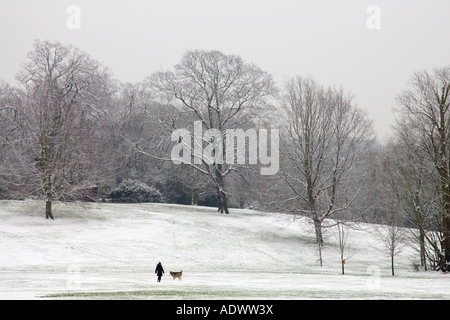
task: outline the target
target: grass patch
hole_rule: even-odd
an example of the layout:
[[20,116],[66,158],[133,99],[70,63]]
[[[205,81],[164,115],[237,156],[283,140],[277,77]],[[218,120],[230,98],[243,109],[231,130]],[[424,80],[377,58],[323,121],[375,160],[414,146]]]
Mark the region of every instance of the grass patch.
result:
[[247,297],[257,297],[264,293],[266,293],[262,296],[268,296],[273,295],[273,292],[250,292],[246,291],[244,292],[237,290],[215,290],[211,291],[203,290],[191,290],[187,291],[177,290],[135,290],[133,291],[118,291],[96,292],[79,292],[57,293],[43,296],[43,298],[78,298],[107,299],[148,298],[173,297],[174,298],[196,298],[200,297],[217,298],[224,298],[229,297],[229,298],[246,296]]
[[199,299],[291,299],[380,299],[418,299],[422,298],[427,299],[442,299],[442,295],[426,295],[422,297],[415,295],[384,292],[361,292],[308,289],[303,291],[289,290],[266,291],[216,290],[211,291],[199,290],[192,290],[188,291],[176,290],[146,290],[124,291],[92,292],[78,292],[58,293],[42,296],[42,298],[78,299],[101,300],[117,300],[172,299],[190,299],[194,300]]

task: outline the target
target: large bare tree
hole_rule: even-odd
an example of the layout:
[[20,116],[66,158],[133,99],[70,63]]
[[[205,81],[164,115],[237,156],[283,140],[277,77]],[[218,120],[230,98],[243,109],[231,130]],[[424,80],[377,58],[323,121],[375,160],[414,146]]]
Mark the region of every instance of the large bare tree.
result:
[[14,153],[11,150],[11,145],[19,136],[17,126],[19,119],[19,115],[17,107],[21,100],[21,91],[16,88],[11,87],[8,83],[1,81],[0,84],[0,160],[0,195],[5,197],[14,198],[14,194],[11,191],[10,187],[16,183],[20,174],[13,168],[15,161]]
[[16,140],[8,142],[15,156],[17,172],[21,172],[22,178],[19,184],[24,194],[38,196],[43,195],[46,204],[45,209],[46,218],[53,219],[52,208],[52,201],[58,199],[77,199],[88,188],[95,186],[97,175],[93,165],[100,161],[101,145],[97,135],[96,126],[103,114],[105,105],[109,95],[108,89],[110,78],[107,69],[84,53],[73,47],[47,41],[36,40],[32,51],[28,54],[27,59],[17,77],[21,85],[19,98],[15,107],[17,114],[16,128],[20,134],[16,136]]
[[[428,170],[434,178],[435,182],[435,187],[439,194],[438,216],[439,228],[442,234],[439,245],[439,268],[444,271],[449,270],[450,260],[450,142],[450,66],[433,69],[433,72],[423,71],[414,73],[410,81],[410,88],[403,91],[397,98],[398,111],[401,117],[397,125],[397,130],[402,142],[414,152],[425,156],[422,161],[427,169],[432,166],[432,171]],[[424,181],[429,173],[425,172],[420,178]]]
[[[146,84],[156,98],[175,107],[179,114],[183,114],[183,119],[190,119],[201,123],[200,131],[216,132],[226,138],[226,129],[246,129],[259,114],[267,112],[268,100],[276,91],[272,77],[255,65],[244,61],[241,57],[233,55],[227,55],[219,51],[192,50],[186,52],[173,71],[158,72],[148,77]],[[185,162],[210,178],[216,188],[219,212],[229,213],[228,206],[228,196],[225,181],[225,176],[236,169],[236,165],[217,161],[205,161],[201,154],[195,154],[194,161]],[[207,144],[216,144],[214,151],[225,155],[225,150],[216,149],[224,145],[223,141],[214,141],[215,137],[210,136],[204,137],[202,141],[194,140],[194,150],[201,149]],[[173,131],[180,126],[174,114],[170,123]],[[192,141],[185,141],[190,145]]]
[[322,224],[325,219],[332,217],[334,213],[347,209],[358,194],[358,189],[350,183],[352,179],[352,169],[373,139],[373,133],[372,126],[365,113],[354,105],[352,97],[344,93],[342,89],[326,88],[319,84],[311,78],[299,77],[286,81],[281,102],[282,147],[284,158],[282,170],[286,182],[290,188],[292,195],[289,199],[292,204],[292,210],[310,217],[314,223],[316,238],[319,248],[323,245]]

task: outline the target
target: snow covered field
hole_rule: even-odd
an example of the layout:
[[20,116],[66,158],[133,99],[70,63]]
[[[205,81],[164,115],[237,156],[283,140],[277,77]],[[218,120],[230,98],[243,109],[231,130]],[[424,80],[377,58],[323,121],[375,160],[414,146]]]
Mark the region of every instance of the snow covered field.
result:
[[[409,247],[396,257],[396,275],[391,277],[390,258],[380,251],[384,247],[372,225],[360,225],[358,230],[352,230],[347,250],[350,255],[345,264],[345,275],[341,274],[340,255],[331,228],[325,232],[326,245],[323,251],[323,266],[319,267],[313,229],[307,219],[298,218],[294,221],[292,215],[233,209],[231,215],[219,215],[214,208],[184,206],[167,204],[54,204],[54,221],[44,219],[43,202],[25,201],[0,201],[0,299],[450,299],[450,275],[437,272],[413,272],[412,262],[417,256]],[[158,284],[153,271],[160,260],[167,273]],[[183,271],[183,281],[173,280],[168,271]]]

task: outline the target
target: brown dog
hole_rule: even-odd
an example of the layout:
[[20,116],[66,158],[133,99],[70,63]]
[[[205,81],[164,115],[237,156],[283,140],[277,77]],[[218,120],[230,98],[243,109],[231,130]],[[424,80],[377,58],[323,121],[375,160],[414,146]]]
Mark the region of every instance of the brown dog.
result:
[[170,274],[173,278],[174,281],[177,277],[181,282],[182,274],[182,270],[179,272],[174,272],[170,271]]

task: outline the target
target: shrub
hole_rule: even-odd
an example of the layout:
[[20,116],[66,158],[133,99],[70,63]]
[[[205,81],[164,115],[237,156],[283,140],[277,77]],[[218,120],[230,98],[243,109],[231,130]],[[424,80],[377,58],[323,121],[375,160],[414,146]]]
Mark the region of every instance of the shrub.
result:
[[159,190],[152,186],[148,186],[146,183],[135,180],[124,180],[120,185],[112,190],[110,196],[113,201],[125,202],[129,203],[152,202],[160,203],[163,202],[163,198]]

